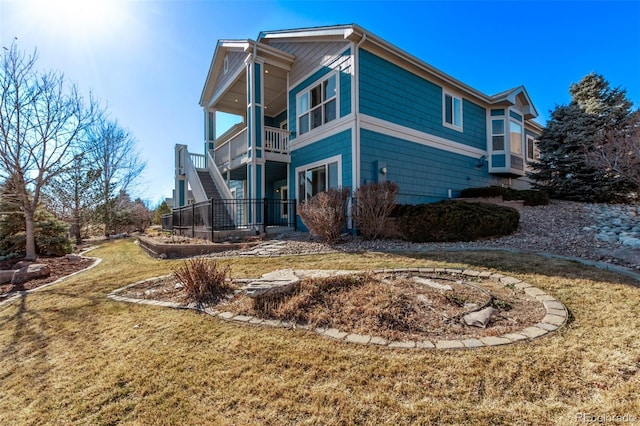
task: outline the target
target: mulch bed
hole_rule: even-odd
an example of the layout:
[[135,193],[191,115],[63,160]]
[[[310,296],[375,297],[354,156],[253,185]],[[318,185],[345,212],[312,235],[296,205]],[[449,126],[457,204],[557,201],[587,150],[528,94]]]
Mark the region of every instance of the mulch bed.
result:
[[[295,322],[313,327],[336,328],[346,332],[380,336],[390,339],[462,339],[495,336],[515,332],[536,324],[544,317],[545,311],[542,304],[522,291],[509,288],[488,279],[470,282],[473,286],[442,276],[430,277],[439,283],[452,286],[453,290],[445,291],[416,283],[404,276],[376,276],[370,275],[371,279],[358,285],[340,287],[328,286],[321,292],[311,290],[311,295],[303,295],[305,283],[317,286],[318,279],[305,279],[299,292],[261,307],[239,290],[221,302],[206,305],[218,310],[267,319],[276,319]],[[172,275],[152,280],[148,280],[123,290],[119,295],[129,298],[166,301],[187,305],[191,302]],[[478,290],[472,286],[479,287],[489,292],[494,299],[493,306],[497,311],[486,328],[469,327],[460,322],[461,315],[470,310],[470,304],[482,305],[488,301],[486,293]],[[345,278],[331,277],[331,281]]]
[[[49,277],[31,280],[24,283],[15,285],[10,283],[0,284],[0,300],[4,299],[12,292],[31,290],[54,281],[78,271],[82,270],[93,264],[94,260],[85,258],[77,259],[65,257],[41,257],[32,263],[44,264],[48,265],[51,272]],[[19,259],[8,262],[3,262],[0,266],[1,269],[12,269],[15,264]]]

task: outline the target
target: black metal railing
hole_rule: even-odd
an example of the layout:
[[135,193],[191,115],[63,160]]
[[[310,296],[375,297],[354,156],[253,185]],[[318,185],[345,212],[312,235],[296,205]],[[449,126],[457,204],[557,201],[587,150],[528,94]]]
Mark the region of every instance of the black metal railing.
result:
[[296,228],[296,200],[266,199],[243,199],[211,200],[173,209],[172,213],[162,216],[162,230],[170,230],[182,235],[196,237],[209,238],[213,239],[213,232],[250,229],[258,229],[266,232],[266,228],[278,226]]

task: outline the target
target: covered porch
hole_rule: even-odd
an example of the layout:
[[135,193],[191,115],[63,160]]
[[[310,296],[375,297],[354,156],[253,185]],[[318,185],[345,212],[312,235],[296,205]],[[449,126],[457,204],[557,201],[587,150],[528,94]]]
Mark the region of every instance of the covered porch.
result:
[[[201,101],[205,114],[205,153],[235,196],[247,199],[261,199],[275,194],[269,184],[276,180],[285,179],[283,186],[287,186],[287,168],[290,161],[290,153],[288,123],[288,95],[289,73],[295,57],[266,45],[248,41],[221,41],[217,48]],[[223,133],[219,132],[217,118],[219,112],[238,116],[241,122],[227,129]],[[271,164],[283,164],[285,169],[275,168]],[[237,187],[237,181],[244,181],[243,188]],[[277,177],[270,174],[277,169]]]

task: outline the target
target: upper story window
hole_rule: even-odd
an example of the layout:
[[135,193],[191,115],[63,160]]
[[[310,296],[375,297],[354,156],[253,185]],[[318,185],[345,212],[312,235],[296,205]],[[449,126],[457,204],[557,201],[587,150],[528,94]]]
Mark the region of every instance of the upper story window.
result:
[[227,53],[224,58],[223,67],[223,72],[225,75],[228,71],[229,67],[229,56]]
[[492,139],[492,151],[504,151],[505,147],[505,130],[504,119],[491,119]]
[[522,125],[512,120],[510,122],[510,154],[522,155],[522,149],[523,144],[522,137]]
[[443,92],[443,125],[457,130],[462,131],[462,100],[461,98],[446,92]]
[[297,97],[297,106],[298,134],[301,135],[336,119],[337,115],[337,93],[336,74],[333,74],[313,86],[309,89],[302,92]]

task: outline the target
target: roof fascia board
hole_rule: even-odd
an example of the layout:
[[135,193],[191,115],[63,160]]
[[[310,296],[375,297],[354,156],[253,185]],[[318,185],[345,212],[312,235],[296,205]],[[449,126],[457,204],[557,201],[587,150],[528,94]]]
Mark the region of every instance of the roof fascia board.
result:
[[278,39],[297,38],[320,37],[335,37],[337,36],[344,37],[346,31],[354,26],[352,25],[341,25],[337,26],[323,27],[296,29],[292,30],[270,31],[261,32],[258,37],[258,41],[265,39]]
[[389,53],[392,57],[386,59],[392,59],[396,57],[401,61],[391,61],[405,68],[403,62],[410,65],[415,69],[425,72],[429,75],[436,78],[441,83],[454,88],[461,92],[482,102],[487,104],[491,104],[491,98],[487,95],[456,79],[392,44],[369,32],[357,26],[353,26],[353,30],[345,36],[356,43],[360,41],[366,33],[366,38],[363,46],[375,47]]
[[212,81],[213,74],[222,66],[224,55],[228,50],[245,51],[251,40],[219,40],[216,46],[206,78],[201,95],[199,103],[201,107],[205,107],[207,93],[212,91],[212,85],[216,83]]

